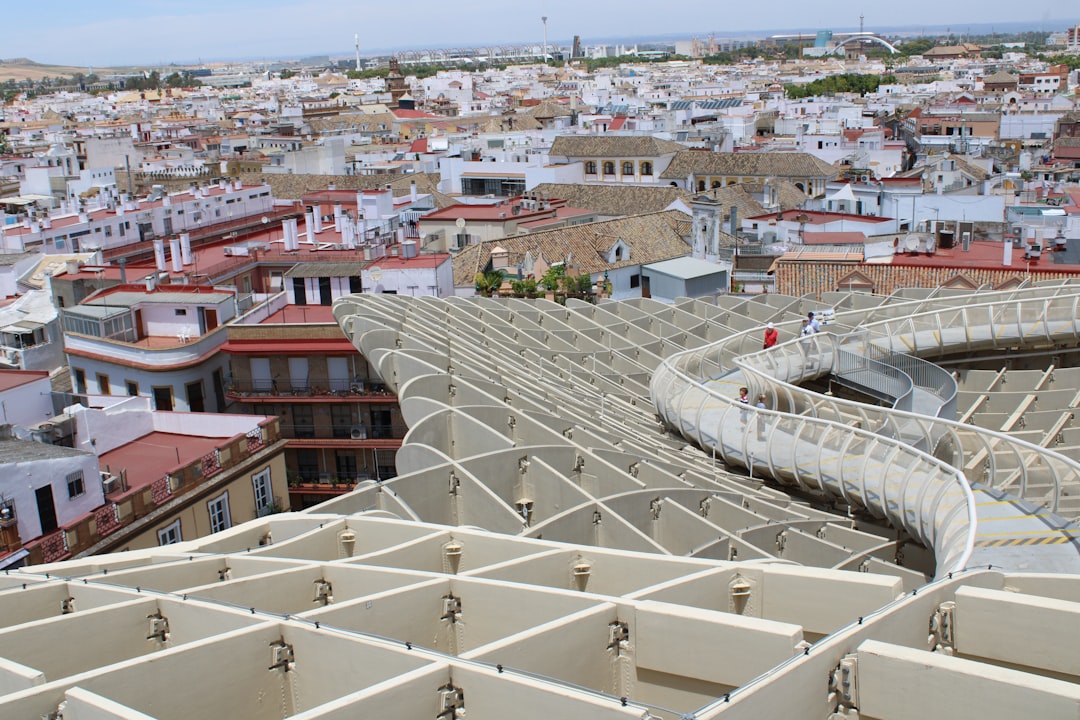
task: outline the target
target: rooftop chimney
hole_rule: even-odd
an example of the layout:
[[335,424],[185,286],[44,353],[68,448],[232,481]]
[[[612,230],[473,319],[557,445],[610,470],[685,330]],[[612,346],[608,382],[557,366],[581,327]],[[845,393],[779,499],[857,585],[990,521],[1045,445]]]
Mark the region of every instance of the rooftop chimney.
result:
[[183,267],[179,239],[174,237],[170,241],[170,251],[173,271],[178,273],[182,271]]
[[156,269],[159,271],[166,271],[166,263],[164,247],[164,239],[158,238],[153,240],[154,248]]
[[180,241],[181,256],[183,265],[189,265],[193,264],[190,237],[189,233],[181,233],[179,237]]

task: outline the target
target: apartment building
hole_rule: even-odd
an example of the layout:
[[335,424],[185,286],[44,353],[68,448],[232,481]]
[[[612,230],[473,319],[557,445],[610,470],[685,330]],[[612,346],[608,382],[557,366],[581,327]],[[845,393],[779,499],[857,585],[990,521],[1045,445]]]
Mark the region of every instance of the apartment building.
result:
[[582,165],[585,182],[616,184],[660,185],[662,175],[678,153],[686,149],[684,145],[645,135],[610,135],[584,136],[560,135],[553,141],[549,156],[554,163],[578,163]]
[[152,399],[154,408],[163,411],[220,412],[225,408],[224,385],[227,363],[217,352],[227,339],[223,326],[237,316],[241,309],[236,290],[192,285],[156,285],[149,280],[145,285],[119,285],[97,292],[77,306],[63,309],[61,318],[68,364],[75,394],[95,396],[140,396]]
[[[228,341],[222,349],[229,366],[225,394],[231,411],[274,415],[279,418],[293,507],[304,507],[345,491],[362,481],[386,479],[396,475],[395,456],[406,430],[396,399],[336,323],[329,304],[308,304],[293,291],[275,297],[269,312],[250,316],[227,327]],[[327,278],[334,272],[358,272],[358,267],[341,266],[320,268]],[[348,292],[350,274],[344,281],[332,283]],[[300,264],[294,270],[310,275],[312,268]]]

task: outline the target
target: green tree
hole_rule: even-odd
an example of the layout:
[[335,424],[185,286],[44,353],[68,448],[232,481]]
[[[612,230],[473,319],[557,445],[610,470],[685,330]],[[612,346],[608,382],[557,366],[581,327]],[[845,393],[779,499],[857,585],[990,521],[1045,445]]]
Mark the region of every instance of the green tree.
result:
[[497,294],[502,284],[505,277],[504,271],[500,270],[491,270],[477,273],[475,280],[475,291],[482,296],[487,297],[492,297]]

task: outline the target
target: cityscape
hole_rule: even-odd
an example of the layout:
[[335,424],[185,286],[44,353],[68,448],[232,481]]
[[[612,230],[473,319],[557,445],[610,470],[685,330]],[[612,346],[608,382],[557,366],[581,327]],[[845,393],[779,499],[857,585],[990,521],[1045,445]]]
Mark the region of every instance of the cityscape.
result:
[[1080,167],[1080,21],[1033,9],[1025,21],[990,2],[977,19],[917,6],[856,16],[798,8],[772,19],[745,7],[695,25],[683,14],[642,27],[645,8],[577,9],[552,1],[521,12],[479,3],[462,14],[417,4],[411,32],[393,7],[327,10],[302,0],[168,9],[126,0],[88,16],[61,2],[47,43],[35,35],[29,8],[12,9],[0,81],[0,716],[76,720],[203,718],[546,718],[902,720],[921,718],[1080,718]]

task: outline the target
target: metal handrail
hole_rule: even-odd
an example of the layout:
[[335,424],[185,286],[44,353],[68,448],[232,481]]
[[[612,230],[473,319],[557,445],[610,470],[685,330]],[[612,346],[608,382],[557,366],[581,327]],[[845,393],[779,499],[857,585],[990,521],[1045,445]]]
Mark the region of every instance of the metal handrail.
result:
[[[892,408],[877,408],[852,401],[823,396],[797,386],[800,381],[832,371],[838,359],[836,336],[818,335],[785,343],[765,352],[758,349],[760,329],[752,329],[716,343],[675,354],[664,360],[653,376],[652,394],[660,415],[683,434],[717,450],[727,461],[763,471],[807,490],[829,491],[898,523],[939,552],[939,574],[962,568],[973,549],[976,516],[970,481],[985,481],[1029,498],[1041,492],[1037,500],[1056,510],[1063,479],[1080,483],[1080,465],[1066,457],[1006,434]],[[925,335],[930,332],[935,353],[957,346],[961,349],[1078,337],[1075,312],[1080,295],[1073,285],[1039,287],[1004,294],[1007,298],[955,308],[937,299],[931,303],[948,307],[868,324],[870,344],[881,353],[902,354],[932,351]],[[844,455],[859,445],[867,456],[870,449],[883,449],[882,479],[899,466],[905,471],[897,493],[887,491],[885,479],[876,498],[868,494],[865,474],[855,482],[845,476]],[[744,384],[768,395],[775,410],[763,410],[738,404],[729,387],[718,389],[719,380],[734,370],[742,370]],[[935,477],[960,488],[966,500],[967,520],[954,528],[958,506],[941,516],[943,496],[929,487]],[[771,439],[780,427],[790,436],[788,443],[767,443],[767,463],[752,454],[759,447],[749,436],[762,424]],[[1028,476],[1036,466],[1049,476],[1050,491],[1035,489]],[[810,461],[794,452],[803,436],[819,450]],[[913,478],[922,478],[918,471],[926,472],[926,487],[916,488],[915,507],[908,507]],[[707,410],[716,424],[711,429],[701,424],[707,401],[714,405]],[[742,431],[729,438],[733,413],[738,413]],[[790,450],[786,463],[776,463],[777,446]],[[959,460],[950,464],[936,457],[949,449]],[[1016,461],[1005,466],[996,455],[1004,449]],[[956,533],[963,532],[964,543],[957,562]],[[943,399],[954,403],[956,394],[941,386]],[[751,341],[755,351],[736,354]],[[831,476],[821,468],[836,463]],[[970,323],[974,317],[987,322],[983,326]],[[990,327],[990,334],[978,333],[978,327]],[[964,442],[974,440],[974,452]],[[911,362],[916,374],[923,369]]]

